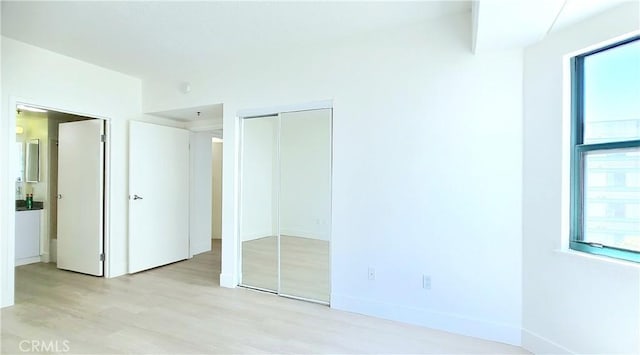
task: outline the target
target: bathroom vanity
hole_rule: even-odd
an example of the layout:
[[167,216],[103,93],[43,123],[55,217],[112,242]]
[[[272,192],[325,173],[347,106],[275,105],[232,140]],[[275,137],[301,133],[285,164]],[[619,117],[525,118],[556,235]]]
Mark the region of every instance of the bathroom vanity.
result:
[[43,205],[42,202],[34,201],[32,209],[27,209],[23,201],[16,201],[15,226],[15,264],[16,266],[40,262],[40,235],[42,212]]

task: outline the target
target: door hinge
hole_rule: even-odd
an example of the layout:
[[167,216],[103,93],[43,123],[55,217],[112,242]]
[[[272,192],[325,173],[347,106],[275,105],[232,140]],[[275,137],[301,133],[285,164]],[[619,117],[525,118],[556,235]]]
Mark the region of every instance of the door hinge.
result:
[[105,256],[104,253],[101,253],[99,257],[100,257],[100,261],[104,261],[105,260]]
[[106,142],[106,134],[101,134],[100,139],[101,142]]

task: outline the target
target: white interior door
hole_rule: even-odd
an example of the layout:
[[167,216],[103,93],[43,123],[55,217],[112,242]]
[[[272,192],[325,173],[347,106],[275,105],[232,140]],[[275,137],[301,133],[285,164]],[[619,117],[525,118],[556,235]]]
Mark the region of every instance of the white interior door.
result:
[[104,129],[104,121],[97,119],[65,123],[59,124],[58,175],[58,187],[57,268],[99,276],[103,275],[103,247],[104,171],[104,144],[101,139]]
[[132,121],[130,125],[129,148],[129,274],[185,259],[189,258],[189,132],[182,129]]

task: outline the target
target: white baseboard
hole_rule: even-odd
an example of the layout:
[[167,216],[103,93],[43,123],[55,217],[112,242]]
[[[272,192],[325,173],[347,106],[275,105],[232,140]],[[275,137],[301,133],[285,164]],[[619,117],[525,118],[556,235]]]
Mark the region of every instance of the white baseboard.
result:
[[16,259],[15,264],[15,266],[27,265],[28,264],[37,263],[41,262],[41,256],[36,256],[34,257],[30,257],[26,258]]
[[529,351],[533,352],[535,354],[574,354],[574,353],[562,346],[554,342],[526,329],[522,329],[522,347]]
[[40,261],[44,263],[49,263],[50,261],[50,254],[48,253],[43,253],[40,257]]
[[337,309],[417,325],[463,335],[469,336],[520,346],[522,333],[520,327],[507,324],[498,323],[480,319],[474,319],[455,314],[436,312],[425,309],[410,307],[341,295],[331,294],[331,307]]
[[190,255],[191,256],[197,255],[203,253],[211,251],[211,243],[209,242],[201,245],[191,246]]
[[237,278],[232,274],[222,274],[221,272],[220,277],[220,285],[221,287],[230,288],[235,288],[237,285]]

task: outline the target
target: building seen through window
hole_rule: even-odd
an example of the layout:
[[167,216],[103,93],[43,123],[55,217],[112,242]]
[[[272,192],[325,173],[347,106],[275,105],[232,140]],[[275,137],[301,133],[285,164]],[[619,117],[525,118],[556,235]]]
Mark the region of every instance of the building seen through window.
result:
[[580,212],[575,215],[573,240],[599,248],[603,247],[640,253],[640,39],[636,38],[618,45],[578,57],[574,63],[574,74],[579,77],[574,82],[574,113],[574,177],[574,207]]

